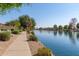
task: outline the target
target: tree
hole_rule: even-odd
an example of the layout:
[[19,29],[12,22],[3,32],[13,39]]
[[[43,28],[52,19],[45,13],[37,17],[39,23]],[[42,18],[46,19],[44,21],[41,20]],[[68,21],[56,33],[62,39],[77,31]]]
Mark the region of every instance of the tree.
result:
[[57,30],[58,29],[56,23],[53,27],[54,30]]
[[71,30],[73,26],[71,22],[68,27],[69,30]]
[[9,22],[5,22],[7,23],[4,25],[11,26],[12,26],[16,28],[23,28],[25,31],[25,29],[29,30],[33,30],[34,29],[36,24],[34,19],[26,15],[22,15],[24,16],[20,16],[19,19],[20,20],[13,20]]
[[29,30],[33,30],[36,24],[33,18],[30,17],[26,15],[22,15],[24,16],[20,16],[19,19],[20,22],[22,27],[25,29]]
[[13,20],[11,21],[6,23],[5,25],[10,26],[12,26],[18,28],[20,27],[20,22],[17,20]]
[[79,23],[77,23],[76,27],[79,29]]
[[76,24],[77,20],[76,18],[72,18],[71,21],[71,23]]
[[15,27],[18,27],[19,28],[21,24],[20,23],[18,20],[13,21],[15,22]]
[[22,6],[22,3],[0,3],[0,14],[3,14],[14,8],[16,9]]
[[[13,9],[18,9],[24,4],[22,3],[0,3],[0,15],[2,15],[8,12]],[[26,3],[26,5],[32,5],[30,3]]]
[[25,15],[21,16],[20,15],[19,20],[20,22],[22,27],[25,29],[28,27],[29,27],[29,16]]
[[32,18],[30,18],[30,25],[29,26],[31,27],[31,31],[33,29],[35,29],[36,23],[34,19]]
[[75,27],[77,20],[76,18],[72,18],[69,24],[69,28],[71,29],[75,29]]
[[59,25],[59,30],[62,30],[63,29],[62,25]]
[[68,29],[68,25],[65,25],[64,28],[65,29],[67,30]]

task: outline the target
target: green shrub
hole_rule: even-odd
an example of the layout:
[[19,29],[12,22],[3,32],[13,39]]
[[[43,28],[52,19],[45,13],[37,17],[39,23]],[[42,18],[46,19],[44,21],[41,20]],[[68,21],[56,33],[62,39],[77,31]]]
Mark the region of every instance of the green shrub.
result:
[[18,30],[14,30],[13,29],[12,34],[19,34],[21,32]]
[[19,32],[22,32],[22,30],[19,30]]
[[1,32],[0,35],[0,40],[2,41],[6,41],[10,39],[10,32]]
[[1,31],[7,31],[7,29],[1,29]]
[[29,33],[31,32],[27,30],[28,35]]
[[32,31],[31,34],[34,35],[36,34]]
[[11,29],[11,31],[14,31],[14,29]]
[[34,35],[30,35],[29,40],[30,41],[38,41],[38,38]]
[[38,51],[37,55],[40,56],[51,56],[51,50],[47,48],[43,47],[44,48],[39,48]]

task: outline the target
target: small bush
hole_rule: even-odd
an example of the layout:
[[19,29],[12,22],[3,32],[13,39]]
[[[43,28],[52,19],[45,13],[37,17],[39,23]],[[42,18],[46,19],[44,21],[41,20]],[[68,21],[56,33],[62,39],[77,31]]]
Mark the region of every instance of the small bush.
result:
[[28,35],[29,33],[31,32],[27,30]]
[[22,30],[19,30],[19,32],[22,32]]
[[14,29],[11,29],[11,31],[14,31]]
[[37,55],[40,56],[51,56],[51,50],[47,48],[43,47],[44,48],[39,48],[38,51]]
[[1,29],[1,31],[7,31],[7,29]]
[[36,34],[32,31],[31,34],[34,35]]
[[21,32],[19,30],[16,30],[12,31],[12,34],[19,34]]
[[30,41],[38,41],[38,38],[34,35],[30,35],[29,40]]
[[10,32],[1,32],[0,35],[0,40],[2,41],[6,41],[10,39]]

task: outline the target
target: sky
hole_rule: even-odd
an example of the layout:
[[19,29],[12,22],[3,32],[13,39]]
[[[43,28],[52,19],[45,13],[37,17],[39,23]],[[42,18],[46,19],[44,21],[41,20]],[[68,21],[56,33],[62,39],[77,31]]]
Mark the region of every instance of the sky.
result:
[[28,15],[33,18],[35,19],[36,23],[36,27],[53,27],[54,24],[61,25],[65,25],[69,23],[72,17],[73,19],[74,17],[77,18],[78,21],[76,22],[79,22],[79,4],[75,3],[77,4],[69,3],[71,4],[66,3],[68,4],[64,3],[48,3],[50,4],[46,3],[37,3],[33,4],[33,3],[29,5],[25,5],[25,4],[20,8],[18,10],[14,9],[12,9],[7,13],[4,15],[0,15],[0,23],[4,23],[12,20],[18,19],[18,17],[24,15]]

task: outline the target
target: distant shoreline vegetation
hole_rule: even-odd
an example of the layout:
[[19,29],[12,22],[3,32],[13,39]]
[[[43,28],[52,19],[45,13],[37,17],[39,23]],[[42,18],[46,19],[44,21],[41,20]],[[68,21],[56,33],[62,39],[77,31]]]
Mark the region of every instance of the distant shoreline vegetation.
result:
[[51,27],[48,27],[44,28],[42,27],[34,29],[36,30],[44,30],[57,31],[79,31],[79,23],[78,23],[76,18],[72,18],[69,23],[69,24],[63,26],[61,25],[57,26],[56,24]]

